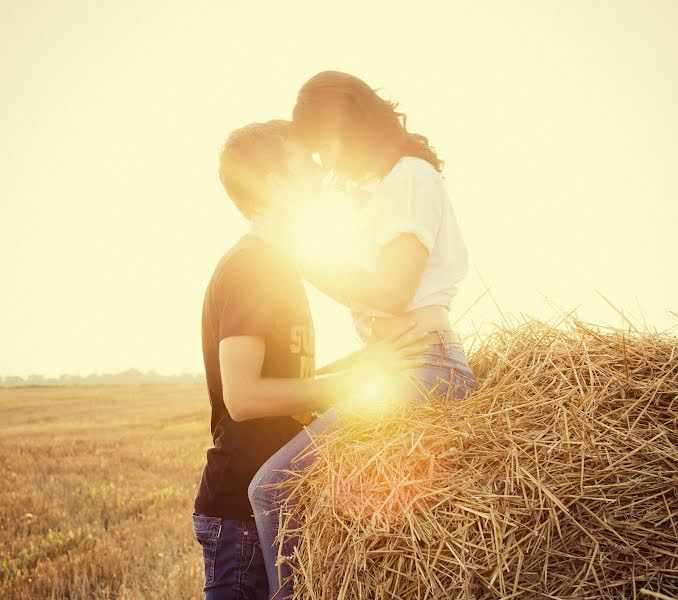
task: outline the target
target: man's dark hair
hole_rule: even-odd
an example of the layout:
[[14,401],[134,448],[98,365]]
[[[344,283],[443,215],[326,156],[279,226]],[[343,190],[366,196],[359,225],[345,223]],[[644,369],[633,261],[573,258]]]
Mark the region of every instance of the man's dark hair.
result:
[[287,169],[284,143],[292,137],[292,123],[285,120],[272,120],[262,123],[252,123],[233,131],[227,139],[220,153],[219,170],[219,177],[228,195],[246,218],[251,219],[256,211],[266,205],[265,183],[267,174],[284,174]]

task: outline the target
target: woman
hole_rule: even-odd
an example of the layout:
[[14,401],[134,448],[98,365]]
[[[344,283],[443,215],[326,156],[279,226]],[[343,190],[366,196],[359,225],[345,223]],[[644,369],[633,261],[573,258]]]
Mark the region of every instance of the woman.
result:
[[[363,198],[357,209],[357,234],[349,266],[336,269],[304,267],[304,275],[322,291],[351,309],[356,328],[363,341],[380,340],[414,321],[418,332],[427,332],[428,349],[421,358],[425,365],[411,372],[431,393],[461,398],[474,380],[462,347],[450,324],[450,304],[467,269],[466,250],[440,174],[442,163],[425,137],[407,131],[405,115],[396,111],[396,104],[383,99],[361,79],[345,73],[325,70],[302,85],[293,114],[296,131],[311,152],[318,155],[324,168],[331,170],[340,178],[358,188]],[[265,560],[271,597],[278,591],[277,548],[274,543],[278,525],[278,506],[285,500],[280,491],[262,487],[286,479],[284,470],[304,468],[315,458],[312,452],[305,452],[303,459],[291,461],[331,425],[336,416],[335,408],[326,412],[267,461],[251,481],[249,492]],[[286,539],[281,550],[284,555],[292,554],[294,539]],[[292,593],[292,583],[287,583],[275,597],[284,598]],[[285,563],[281,567],[281,582],[289,573],[289,567]]]

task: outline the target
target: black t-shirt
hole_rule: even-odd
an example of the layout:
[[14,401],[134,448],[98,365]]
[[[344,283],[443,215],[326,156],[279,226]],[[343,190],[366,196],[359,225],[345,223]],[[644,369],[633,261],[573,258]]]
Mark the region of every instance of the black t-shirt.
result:
[[224,404],[219,362],[219,343],[228,336],[260,336],[265,338],[265,354],[262,370],[262,377],[281,378],[309,377],[314,375],[314,332],[307,298],[301,276],[294,264],[265,242],[251,235],[245,235],[220,261],[213,274],[205,294],[202,317],[202,346],[211,410],[211,428],[214,446],[207,451],[207,459],[195,502],[196,513],[229,519],[254,520],[246,490],[252,478],[263,463],[302,429],[302,424],[291,417],[269,417],[237,422],[232,420]]

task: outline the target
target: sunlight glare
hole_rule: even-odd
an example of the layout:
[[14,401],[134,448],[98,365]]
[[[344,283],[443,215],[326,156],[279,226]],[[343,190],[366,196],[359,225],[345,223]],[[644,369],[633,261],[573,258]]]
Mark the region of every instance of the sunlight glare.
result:
[[392,413],[397,407],[401,405],[404,398],[404,387],[405,383],[402,377],[387,372],[382,369],[372,367],[363,369],[356,374],[357,383],[356,391],[342,402],[342,408],[360,417],[372,419],[377,419],[386,414]]
[[325,189],[320,198],[310,200],[302,204],[295,217],[293,236],[294,253],[305,262],[320,264],[342,264],[346,261],[351,244],[352,229],[351,224],[352,217],[351,198],[335,188]]

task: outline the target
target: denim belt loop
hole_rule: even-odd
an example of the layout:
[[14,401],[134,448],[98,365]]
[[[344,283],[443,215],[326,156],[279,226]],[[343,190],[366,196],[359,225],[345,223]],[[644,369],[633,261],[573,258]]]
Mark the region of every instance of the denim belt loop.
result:
[[449,357],[450,351],[450,343],[447,336],[447,332],[444,330],[435,330],[435,332],[439,337],[444,348],[445,355]]

